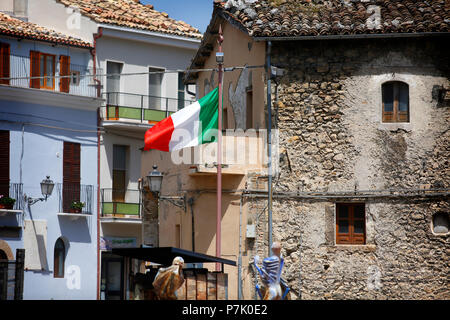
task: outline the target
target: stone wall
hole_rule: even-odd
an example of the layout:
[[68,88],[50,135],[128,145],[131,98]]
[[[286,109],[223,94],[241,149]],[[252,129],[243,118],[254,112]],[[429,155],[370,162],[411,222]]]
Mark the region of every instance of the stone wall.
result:
[[[278,86],[278,103],[273,85],[274,110],[278,109],[278,118],[274,119],[280,131],[281,175],[275,179],[276,191],[282,193],[291,191],[318,192],[325,195],[339,192],[371,190],[381,191],[388,189],[435,189],[450,188],[450,171],[448,161],[450,157],[449,134],[450,115],[448,103],[438,102],[433,94],[434,87],[449,86],[449,55],[440,46],[440,40],[395,39],[391,40],[366,40],[274,42],[272,58],[273,64],[287,69]],[[438,211],[449,212],[448,196],[430,196],[411,191],[408,198],[373,197],[357,199],[366,204],[366,246],[335,245],[335,199],[274,199],[273,215],[274,223],[274,239],[282,242],[286,265],[283,276],[296,291],[300,290],[302,299],[449,299],[448,281],[450,248],[448,235],[434,235],[431,230],[432,215]],[[391,80],[398,80],[408,83],[410,92],[410,123],[386,124],[381,121],[381,83]],[[253,254],[267,255],[267,238],[264,234],[267,216],[266,212],[258,218],[258,237],[252,246]],[[356,200],[343,198],[339,202]]]

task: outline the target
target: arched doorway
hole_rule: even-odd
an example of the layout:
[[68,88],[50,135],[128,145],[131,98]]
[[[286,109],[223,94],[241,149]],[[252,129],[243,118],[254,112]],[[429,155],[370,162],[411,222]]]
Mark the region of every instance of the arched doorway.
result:
[[[0,259],[13,260],[14,260],[14,256],[10,247],[6,241],[2,240],[0,240]],[[6,258],[3,258],[3,256],[6,256]]]
[[0,260],[8,260],[8,256],[7,255],[4,251],[0,249]]

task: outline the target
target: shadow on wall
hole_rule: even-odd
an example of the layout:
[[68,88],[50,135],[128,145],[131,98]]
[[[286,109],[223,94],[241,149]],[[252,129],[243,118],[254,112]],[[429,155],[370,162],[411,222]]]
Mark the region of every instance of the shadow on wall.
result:
[[90,226],[88,221],[91,217],[82,218],[75,220],[71,220],[64,217],[58,216],[61,233],[69,242],[73,242],[90,243],[91,241]]

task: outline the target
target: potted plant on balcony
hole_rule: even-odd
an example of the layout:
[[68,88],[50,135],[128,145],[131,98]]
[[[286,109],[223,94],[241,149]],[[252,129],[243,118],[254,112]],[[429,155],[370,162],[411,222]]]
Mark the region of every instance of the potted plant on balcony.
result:
[[81,213],[83,208],[86,205],[82,202],[78,201],[73,201],[71,204],[70,209],[70,213]]
[[14,203],[15,205],[16,200],[7,196],[5,197],[4,195],[0,195],[0,209],[13,209]]

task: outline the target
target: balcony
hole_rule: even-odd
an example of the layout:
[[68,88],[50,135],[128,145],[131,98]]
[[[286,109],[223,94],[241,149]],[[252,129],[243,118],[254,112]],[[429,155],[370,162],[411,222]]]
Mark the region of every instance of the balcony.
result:
[[187,106],[195,102],[194,100],[181,100],[174,98],[135,94],[116,92],[109,92],[102,95],[107,104],[102,109],[102,115],[103,125],[117,128],[132,129],[139,131],[144,131],[156,123],[162,120],[178,110]]
[[[94,81],[93,70],[85,65],[70,64],[65,77],[61,79],[60,69],[61,67],[56,55],[54,58],[53,66],[48,66],[45,71],[41,70],[39,77],[33,76],[35,80],[33,86],[30,71],[30,56],[10,55],[10,80],[0,80],[0,84],[12,87],[27,88],[32,88],[50,92],[58,92],[72,95],[97,98],[97,88]],[[69,78],[67,90],[62,89],[61,80]],[[97,74],[102,74],[102,69],[97,69]]]
[[113,222],[134,223],[141,223],[141,192],[138,190],[133,190],[129,189],[123,190],[105,188],[101,190],[101,217],[103,223]]
[[8,184],[0,184],[0,194],[4,197],[9,197],[16,200],[12,208],[0,208],[0,216],[4,216],[4,215],[21,213],[24,207],[23,188],[23,184],[19,183],[12,183]]
[[[74,220],[82,217],[86,217],[92,215],[93,209],[93,197],[94,195],[93,191],[94,187],[91,185],[86,185],[63,183],[58,183],[56,186],[58,197],[59,208],[58,215],[61,216],[67,216]],[[79,203],[83,204],[82,209]]]

